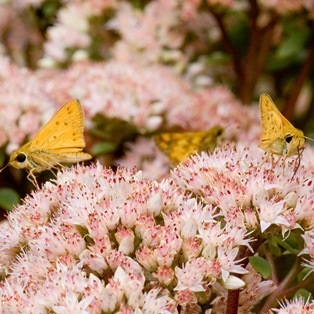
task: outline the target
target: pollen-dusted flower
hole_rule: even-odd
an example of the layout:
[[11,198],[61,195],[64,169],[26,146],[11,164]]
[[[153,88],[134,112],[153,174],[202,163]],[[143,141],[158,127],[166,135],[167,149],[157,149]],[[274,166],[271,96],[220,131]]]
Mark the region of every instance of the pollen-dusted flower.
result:
[[[170,180],[165,180],[159,183],[145,179],[140,172],[119,167],[115,173],[98,165],[87,167],[76,166],[59,173],[56,180],[47,183],[40,189],[29,196],[8,215],[8,219],[0,231],[1,247],[0,251],[4,266],[1,272],[8,277],[2,286],[2,307],[8,311],[41,311],[37,304],[40,299],[40,305],[55,311],[63,311],[67,309],[74,311],[111,311],[115,308],[125,309],[127,300],[127,308],[146,307],[151,303],[152,292],[148,287],[154,287],[158,293],[159,307],[172,309],[176,301],[166,287],[172,289],[177,285],[177,293],[183,289],[188,289],[192,292],[206,290],[208,284],[223,278],[223,266],[214,270],[215,264],[206,257],[201,257],[204,240],[197,236],[201,224],[216,221],[212,206],[203,207],[201,203],[185,194]],[[234,266],[228,264],[228,272],[238,272],[235,260]],[[189,216],[194,218],[193,228],[189,227]],[[110,295],[112,303],[105,302],[103,298]],[[14,305],[10,303],[13,297],[12,290],[16,291]],[[108,291],[110,284],[117,288]],[[194,297],[188,307],[196,302]],[[211,274],[209,283],[207,276]],[[194,239],[188,236],[194,234]],[[18,287],[22,283],[23,289]]]
[[273,308],[271,313],[287,314],[298,313],[310,313],[314,311],[314,302],[310,302],[309,300],[305,300],[303,297],[299,297],[292,300],[289,300],[285,299],[285,300],[280,302],[280,307],[279,309]]
[[[215,310],[219,303],[227,298],[228,290],[243,287],[243,307],[252,308],[264,297],[275,292],[273,283],[257,275],[253,276],[254,271],[247,264],[247,257],[256,253],[256,249],[268,238],[273,240],[287,234],[301,237],[302,224],[308,224],[313,213],[312,198],[314,186],[310,184],[307,170],[303,168],[291,179],[293,162],[285,160],[284,171],[289,175],[288,180],[282,174],[283,164],[279,162],[274,166],[256,149],[237,150],[231,145],[215,150],[211,156],[205,153],[191,157],[171,172],[170,177],[159,182],[146,179],[141,171],[120,167],[114,170],[103,168],[99,163],[86,167],[78,165],[59,172],[56,179],[46,183],[43,187],[29,196],[10,213],[0,232],[0,255],[4,265],[1,273],[8,276],[2,287],[2,304],[5,309],[11,309],[12,288],[18,294],[14,310],[36,308],[38,299],[46,298],[50,290],[55,297],[40,303],[51,309],[80,309],[90,311],[119,309],[123,312],[145,307],[152,295],[148,293],[153,289],[165,300],[164,306],[178,304],[179,300],[186,309],[196,309],[200,307],[199,300],[208,301]],[[303,232],[304,246],[300,254],[311,254],[312,236],[310,231]],[[65,285],[66,280],[72,280],[67,290],[58,288],[58,284]],[[302,267],[313,268],[311,258]],[[260,298],[250,299],[251,289]],[[274,207],[278,217],[271,219]],[[76,287],[74,278],[79,278],[80,284]],[[104,296],[112,298],[109,303],[104,300]],[[16,286],[23,283],[24,290]],[[50,281],[45,280],[48,272]],[[97,279],[90,278],[91,272]],[[110,284],[116,289],[110,291]],[[272,239],[272,231],[276,237]]]
[[[313,187],[309,182],[307,172],[301,169],[297,172],[294,180],[288,179],[293,177],[294,169],[294,164],[289,160],[278,162],[274,168],[270,160],[265,161],[263,155],[254,149],[237,150],[233,147],[227,147],[219,149],[209,156],[205,153],[193,156],[184,163],[179,164],[171,176],[177,184],[186,190],[195,194],[206,203],[219,209],[218,214],[229,224],[243,228],[252,224],[252,215],[256,216],[253,221],[258,219],[262,233],[275,225],[281,228],[283,234],[290,230],[300,228],[299,222],[309,219],[313,213],[313,208],[310,204]],[[245,217],[250,218],[247,222]]]
[[243,313],[249,313],[255,305],[257,300],[261,300],[270,293],[276,290],[276,286],[272,280],[263,280],[262,276],[256,272],[250,264],[246,268],[248,272],[241,278],[245,282],[245,287],[241,290],[239,298],[239,311]]
[[[29,196],[8,215],[8,219],[0,231],[0,256],[5,265],[1,271],[8,277],[1,287],[1,307],[7,311],[41,312],[43,307],[56,311],[85,311],[93,313],[118,309],[122,311],[146,307],[153,302],[152,296],[158,294],[159,307],[173,311],[182,293],[190,293],[195,296],[183,306],[187,308],[199,307],[196,293],[206,291],[216,282],[223,280],[232,273],[243,274],[242,268],[238,265],[241,261],[236,259],[236,247],[228,254],[226,250],[231,246],[248,246],[248,241],[237,239],[246,235],[231,232],[223,254],[217,248],[218,242],[211,243],[217,253],[209,257],[204,253],[204,248],[212,242],[200,232],[207,224],[221,228],[220,234],[228,231],[216,221],[216,210],[213,206],[204,205],[186,193],[170,179],[159,182],[144,179],[141,172],[120,167],[114,172],[97,164],[89,167],[77,166],[60,171],[55,180],[47,183],[40,189]],[[13,306],[11,301],[13,297],[17,300]],[[215,295],[215,291],[211,291],[210,295]],[[222,238],[227,240],[227,233]],[[189,220],[194,222],[190,227]]]

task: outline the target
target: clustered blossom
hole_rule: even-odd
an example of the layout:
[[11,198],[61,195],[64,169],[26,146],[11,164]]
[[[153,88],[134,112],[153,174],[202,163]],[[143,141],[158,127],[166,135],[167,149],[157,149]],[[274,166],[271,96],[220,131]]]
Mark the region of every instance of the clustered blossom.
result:
[[[23,65],[27,64],[27,57],[23,55],[26,47],[30,47],[35,51],[31,61],[33,65],[39,65],[45,67],[53,67],[63,64],[69,64],[78,60],[85,60],[95,57],[103,60],[112,57],[119,61],[134,62],[141,64],[170,64],[175,71],[188,72],[196,65],[208,71],[206,64],[206,55],[210,46],[216,44],[222,37],[214,17],[217,12],[233,12],[246,10],[249,5],[246,1],[222,0],[209,0],[205,2],[198,0],[189,1],[183,0],[155,0],[136,6],[127,1],[117,0],[110,0],[102,1],[98,0],[88,1],[81,0],[59,1],[60,7],[56,8],[51,7],[47,12],[55,10],[45,26],[43,36],[34,21],[38,17],[31,14],[32,10],[44,10],[48,4],[41,0],[8,0],[0,4],[0,39],[4,43],[0,48],[0,54],[11,54],[18,64]],[[314,7],[311,0],[269,0],[257,2],[263,14],[276,13],[282,15],[303,12],[308,13],[309,18],[313,18]],[[6,35],[8,31],[10,34],[9,41]]]
[[[20,69],[9,63],[7,59],[1,59],[4,70],[0,78],[0,85],[3,105],[11,106],[14,99],[11,93],[15,92],[15,103],[27,103],[33,99],[34,107],[44,112],[47,99],[59,106],[73,98],[79,98],[86,112],[87,124],[91,125],[89,121],[96,113],[101,113],[109,117],[117,117],[133,123],[138,127],[148,131],[153,131],[160,127],[163,122],[170,126],[177,125],[185,128],[195,128],[191,117],[201,117],[200,110],[215,113],[220,105],[229,105],[230,109],[236,106],[235,111],[241,107],[225,88],[214,88],[201,94],[194,92],[188,84],[168,69],[161,66],[146,68],[136,64],[128,64],[121,62],[97,63],[84,62],[76,64],[64,71],[58,70],[49,70],[33,72],[25,69]],[[226,121],[226,113],[218,113],[216,123]],[[205,127],[206,123],[204,120],[199,127]],[[42,109],[36,102],[43,102]],[[188,109],[182,114],[183,108]],[[22,109],[27,111],[27,105]],[[212,100],[205,102],[208,97]],[[16,113],[16,119],[18,119],[18,113]],[[162,116],[166,117],[164,122]],[[148,80],[151,85],[147,85]],[[25,98],[20,100],[20,96]]]
[[265,158],[262,151],[257,148],[253,151],[247,149],[243,150],[228,146],[217,150],[208,158],[208,154],[195,155],[185,162],[180,164],[173,172],[172,177],[181,188],[187,189],[204,201],[219,207],[225,221],[233,226],[241,226],[250,230],[258,228],[263,232],[273,225],[280,226],[283,235],[288,231],[300,228],[300,220],[306,226],[312,223],[313,209],[312,205],[313,199],[312,195],[314,186],[312,180],[308,178],[307,170],[302,165],[294,175],[296,159],[288,159],[284,163],[279,161],[275,165],[271,158]]
[[115,17],[108,23],[109,27],[115,29],[120,34],[121,38],[115,45],[113,49],[113,54],[116,59],[128,62],[133,61],[139,61],[145,64],[154,64],[164,60],[176,63],[176,66],[181,68],[185,65],[187,61],[182,50],[179,49],[183,44],[185,33],[180,27],[184,27],[180,18],[179,1],[175,0],[162,0],[158,1],[153,1],[148,4],[142,12],[138,11],[129,3],[125,2],[120,4]]
[[[75,97],[80,100],[85,109],[87,119],[91,118],[97,113],[101,113],[109,117],[117,117],[133,123],[138,127],[148,131],[154,131],[163,123],[162,115],[176,106],[182,106],[186,105],[191,107],[197,96],[186,82],[165,67],[160,66],[150,67],[144,67],[139,64],[111,61],[113,62],[101,63],[81,62],[72,66],[67,70],[59,73],[59,76],[50,80],[47,84],[47,92],[55,97],[56,102],[63,102],[67,99]],[[60,80],[64,82],[63,86],[59,85]]]
[[44,45],[45,55],[39,62],[39,64],[45,67],[49,67],[53,66],[57,63],[64,63],[71,60],[82,59],[88,59],[88,51],[92,43],[91,19],[99,16],[107,9],[115,8],[116,0],[102,1],[86,1],[76,0],[65,2],[64,6],[59,10],[56,18],[57,23],[48,29],[47,34],[47,40]]
[[[187,290],[193,295],[194,303],[197,302],[197,292],[207,291],[209,283],[215,293],[214,286],[215,282],[226,282],[231,274],[242,274],[246,272],[237,259],[237,255],[239,243],[249,247],[249,242],[244,231],[236,238],[225,241],[230,231],[215,219],[216,208],[204,205],[187,196],[170,178],[160,183],[143,179],[141,172],[136,172],[120,167],[115,174],[112,170],[105,170],[100,164],[86,168],[78,166],[66,170],[52,183],[48,182],[42,188],[25,199],[24,203],[8,215],[8,220],[2,223],[1,234],[1,253],[2,275],[8,275],[2,283],[1,305],[3,312],[23,309],[27,312],[41,312],[44,308],[56,311],[67,310],[97,313],[101,310],[106,311],[133,309],[157,305],[160,311],[176,312],[176,305],[181,302],[179,295]],[[220,242],[201,235],[200,229],[209,233],[216,229],[220,234]],[[201,251],[211,245],[211,254],[206,253]],[[145,281],[155,288],[147,290]],[[174,298],[170,291],[174,290]],[[12,297],[16,301],[12,305]]]
[[[111,31],[117,32],[120,38],[108,44],[106,53],[102,48],[102,53],[106,54],[110,52],[115,59],[119,61],[149,64],[171,63],[178,72],[191,66],[191,59],[204,51],[209,38],[211,43],[215,43],[220,36],[211,11],[244,9],[245,4],[230,0],[207,0],[207,10],[200,10],[201,1],[161,0],[148,2],[143,8],[139,9],[127,1],[94,1],[86,2],[79,0],[63,2],[63,7],[58,11],[57,23],[48,28],[48,40],[44,43],[45,57],[39,62],[45,66],[51,66],[55,63],[64,62],[70,59],[74,60],[83,58],[87,59],[92,48],[93,34],[93,27],[91,21],[96,20],[107,12],[115,11],[115,16],[104,23],[102,36],[108,39]],[[280,14],[287,14],[295,12],[299,12],[304,9],[312,13],[314,5],[305,0],[292,1],[286,0],[259,1],[259,5],[267,12],[273,10]],[[186,44],[186,39],[190,33],[194,33],[195,39]],[[203,63],[200,57],[197,64]]]
[[303,298],[301,297],[300,297],[293,300],[285,300],[282,302],[280,302],[281,308],[279,309],[273,309],[272,313],[286,314],[287,313],[310,313],[314,311],[314,304],[313,302],[309,302]]
[[[1,244],[0,248],[1,272],[6,278],[1,284],[1,308],[3,312],[17,312],[22,309],[27,312],[44,312],[46,308],[59,313],[66,311],[84,311],[95,313],[118,310],[122,313],[132,310],[158,307],[157,313],[162,312],[177,313],[176,306],[187,309],[193,308],[198,314],[201,310],[200,297],[204,298],[201,304],[210,302],[216,312],[223,310],[228,290],[242,288],[239,305],[244,313],[250,310],[264,297],[274,291],[276,285],[270,280],[263,280],[249,265],[245,268],[238,249],[245,248],[253,255],[255,242],[266,230],[271,233],[271,228],[279,228],[284,235],[312,222],[313,210],[312,203],[313,187],[304,168],[299,169],[293,180],[283,179],[293,175],[293,167],[286,161],[284,177],[280,163],[274,169],[257,148],[237,151],[234,147],[225,147],[217,150],[210,156],[206,154],[196,155],[179,165],[171,174],[170,178],[158,182],[144,179],[142,173],[122,167],[115,172],[98,164],[89,167],[77,166],[60,172],[54,182],[48,182],[40,189],[29,196],[9,214],[0,231]],[[312,242],[310,233],[304,233],[304,254],[311,254]],[[266,219],[275,209],[278,217]],[[313,268],[313,263],[309,260],[305,267]],[[259,230],[254,236],[249,234],[252,229]]]

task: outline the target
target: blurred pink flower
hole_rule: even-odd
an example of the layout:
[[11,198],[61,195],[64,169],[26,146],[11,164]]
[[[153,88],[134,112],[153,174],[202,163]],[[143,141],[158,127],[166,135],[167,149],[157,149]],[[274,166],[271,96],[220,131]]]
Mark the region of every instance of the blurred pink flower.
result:
[[90,43],[90,37],[86,34],[83,33],[78,30],[68,27],[70,26],[60,24],[55,26],[49,30],[47,35],[49,40],[45,44],[45,49],[47,56],[59,62],[66,62],[68,57],[67,49],[74,48],[78,49],[79,48],[86,48]]
[[178,4],[176,0],[160,0],[149,3],[142,11],[137,10],[130,4],[125,2],[120,4],[115,16],[108,24],[109,27],[118,31],[122,38],[114,47],[113,54],[115,59],[126,62],[132,62],[136,61],[143,64],[151,63],[157,63],[161,60],[168,50],[176,52],[175,56],[176,62],[184,62],[184,55],[176,48],[179,48],[184,38],[184,32],[180,32],[176,29],[179,23],[179,15]]
[[13,2],[14,7],[20,9],[18,10],[24,9],[30,6],[38,7],[45,1],[43,0],[11,0],[12,4]]
[[225,7],[227,7],[231,8],[234,4],[234,0],[207,0],[208,4],[211,5],[215,5],[213,6],[217,5]]
[[[92,128],[93,124],[91,120],[96,113],[101,113],[108,117],[117,117],[136,125],[143,133],[156,131],[160,128],[178,126],[186,130],[201,129],[207,129],[215,125],[220,125],[225,128],[224,140],[239,141],[244,145],[249,145],[253,142],[257,143],[260,132],[259,122],[257,116],[257,107],[253,109],[244,108],[225,87],[213,87],[196,92],[181,78],[165,67],[160,66],[144,67],[139,64],[128,64],[120,62],[98,63],[82,62],[74,65],[66,70],[44,70],[33,72],[23,69],[19,69],[2,59],[5,71],[2,75],[4,79],[0,84],[0,92],[3,96],[3,121],[0,131],[0,139],[3,145],[6,141],[8,154],[38,131],[41,125],[63,104],[71,99],[76,98],[80,100],[86,114],[86,129]],[[135,166],[142,169],[147,178],[161,178],[168,175],[169,161],[156,147],[151,139],[139,137],[137,141],[129,145],[125,155],[114,163],[131,167]],[[245,114],[249,114],[249,118],[245,124],[241,118]],[[10,106],[12,110],[8,111],[6,106]],[[43,119],[40,118],[45,111]]]
[[258,1],[262,7],[276,11],[278,13],[283,15],[294,12],[298,12],[304,8],[303,1],[301,0],[290,1],[288,0],[270,0],[262,1]]
[[89,1],[79,1],[65,1],[62,7],[57,12],[56,23],[49,27],[47,33],[47,40],[44,45],[45,54],[41,60],[39,60],[39,64],[50,67],[57,65],[54,63],[64,63],[75,60],[79,54],[75,52],[81,51],[80,56],[88,57],[88,49],[91,45],[93,41],[93,34],[91,28],[91,20],[95,17],[97,18],[103,14],[104,10],[116,8],[117,4],[116,0],[101,1],[97,0]]
[[53,114],[56,110],[56,106],[50,97],[43,91],[40,80],[30,71],[26,69],[21,69],[11,64],[5,59],[0,58],[0,62],[4,65],[3,70],[0,76],[0,126],[2,137],[1,145],[8,144],[7,149],[8,154],[17,148],[24,141],[35,134],[43,123],[47,122],[47,118]]

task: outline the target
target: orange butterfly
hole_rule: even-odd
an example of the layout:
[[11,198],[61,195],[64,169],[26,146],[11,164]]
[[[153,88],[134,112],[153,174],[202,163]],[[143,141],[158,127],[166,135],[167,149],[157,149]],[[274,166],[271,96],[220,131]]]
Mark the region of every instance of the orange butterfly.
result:
[[47,170],[61,166],[61,163],[73,163],[91,159],[92,156],[81,151],[85,148],[85,143],[83,135],[84,127],[84,117],[82,108],[78,100],[73,100],[64,105],[38,133],[33,139],[12,153],[8,163],[1,171],[9,165],[19,169],[25,169],[29,172],[27,177],[37,188],[38,185],[34,174]]

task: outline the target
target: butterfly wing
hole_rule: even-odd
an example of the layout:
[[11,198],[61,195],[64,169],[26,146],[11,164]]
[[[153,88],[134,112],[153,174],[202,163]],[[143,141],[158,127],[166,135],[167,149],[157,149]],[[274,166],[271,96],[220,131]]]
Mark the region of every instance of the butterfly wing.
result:
[[271,147],[273,143],[278,137],[282,137],[283,129],[283,122],[282,115],[277,108],[268,94],[262,94],[260,97],[260,108],[262,127],[262,131],[261,142],[259,145],[259,147],[267,151],[271,152]]
[[38,133],[29,143],[30,143],[29,149],[34,151],[37,150],[48,150],[53,151],[56,153],[69,153],[80,152],[85,147],[85,143],[83,135],[84,127],[84,117],[82,108],[78,100],[72,100],[64,105]]
[[186,138],[187,133],[162,133],[155,136],[155,141],[160,150],[168,157],[173,165],[176,165],[185,159],[185,156],[188,155],[191,149],[191,145],[189,145],[189,139]]
[[173,165],[176,165],[181,162],[186,160],[189,156],[197,152],[206,151],[212,151],[215,147],[217,143],[217,137],[221,134],[223,129],[220,127],[214,127],[206,131],[186,132],[166,133],[162,133],[155,136],[155,141],[160,150],[169,158]]

